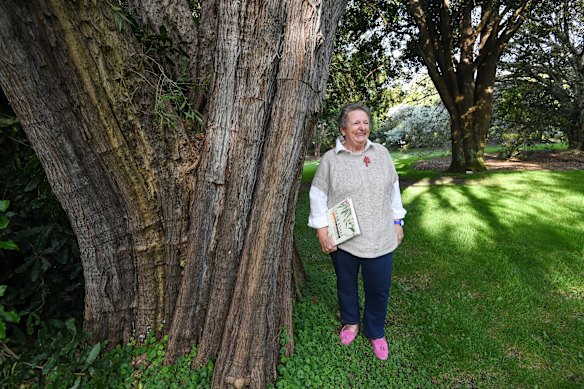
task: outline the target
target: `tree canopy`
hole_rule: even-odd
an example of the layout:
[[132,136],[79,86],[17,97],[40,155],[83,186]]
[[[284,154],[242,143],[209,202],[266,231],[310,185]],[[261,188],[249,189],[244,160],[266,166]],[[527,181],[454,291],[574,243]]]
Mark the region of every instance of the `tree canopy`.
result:
[[511,44],[509,53],[503,58],[502,71],[500,76],[502,92],[499,106],[509,126],[517,129],[519,133],[544,131],[550,129],[563,132],[567,137],[569,148],[583,150],[584,144],[584,2],[578,0],[547,4],[527,22],[521,32]]
[[[347,15],[350,19],[344,26],[350,31],[345,34],[345,42],[368,37],[375,47],[384,47],[384,50],[373,49],[369,46],[361,46],[365,50],[370,50],[375,58],[381,55],[388,61],[385,68],[390,69],[393,76],[399,70],[424,65],[450,117],[452,160],[450,171],[485,170],[483,158],[492,112],[496,72],[500,58],[511,39],[531,13],[536,3],[530,0],[518,1],[497,1],[493,0],[475,1],[412,0],[371,2],[355,0]],[[347,72],[334,72],[331,80],[347,78]],[[347,89],[343,83],[339,82],[341,88]],[[383,87],[388,88],[390,82],[386,82]],[[374,94],[375,88],[367,88]]]

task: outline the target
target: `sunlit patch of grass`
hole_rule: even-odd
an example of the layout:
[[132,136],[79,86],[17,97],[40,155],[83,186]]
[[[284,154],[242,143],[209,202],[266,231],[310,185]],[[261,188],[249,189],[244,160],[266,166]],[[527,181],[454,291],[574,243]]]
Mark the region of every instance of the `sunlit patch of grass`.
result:
[[[423,272],[433,274],[433,281],[417,298],[406,315],[422,337],[419,354],[426,363],[444,362],[433,374],[460,369],[480,376],[484,372],[499,371],[503,386],[527,386],[560,387],[583,382],[584,360],[580,351],[584,349],[584,322],[576,313],[584,311],[583,299],[559,297],[584,286],[584,219],[575,211],[584,209],[584,172],[558,173],[540,172],[486,174],[471,185],[411,186],[404,194],[404,203],[415,205],[409,209],[406,240],[402,248],[408,260],[396,262],[396,275]],[[416,309],[419,304],[427,310],[429,305],[439,306],[431,319],[421,319]],[[410,247],[425,246],[423,256],[416,250],[409,255]],[[515,358],[508,359],[509,350],[517,350]]]
[[[567,144],[563,143],[542,143],[538,144],[535,144],[522,147],[525,151],[561,151],[567,149]],[[499,145],[491,145],[485,147],[485,153],[498,153],[503,147]]]
[[319,160],[310,160],[312,161],[307,161],[304,163],[304,167],[302,175],[302,179],[301,179],[303,183],[310,183],[312,180],[319,164]]

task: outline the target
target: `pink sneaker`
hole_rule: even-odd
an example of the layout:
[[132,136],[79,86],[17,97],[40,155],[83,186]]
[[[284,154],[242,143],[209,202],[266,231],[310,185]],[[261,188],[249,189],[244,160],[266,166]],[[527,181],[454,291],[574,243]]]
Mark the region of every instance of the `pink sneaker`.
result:
[[345,325],[340,332],[341,345],[342,344],[347,345],[347,346],[351,344],[355,338],[357,334],[358,330],[354,332],[348,329],[348,325]]
[[373,347],[373,351],[376,357],[381,360],[386,360],[388,357],[388,347],[385,338],[379,338],[377,339],[371,339],[371,343]]

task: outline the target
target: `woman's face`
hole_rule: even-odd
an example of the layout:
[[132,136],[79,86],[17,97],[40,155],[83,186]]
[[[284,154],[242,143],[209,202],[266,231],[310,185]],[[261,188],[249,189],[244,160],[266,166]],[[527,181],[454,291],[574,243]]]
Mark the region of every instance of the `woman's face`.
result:
[[356,152],[363,150],[366,144],[370,132],[369,123],[369,118],[366,112],[359,110],[355,110],[348,113],[347,118],[347,123],[345,127],[341,128],[341,132],[345,139],[345,148],[351,151]]

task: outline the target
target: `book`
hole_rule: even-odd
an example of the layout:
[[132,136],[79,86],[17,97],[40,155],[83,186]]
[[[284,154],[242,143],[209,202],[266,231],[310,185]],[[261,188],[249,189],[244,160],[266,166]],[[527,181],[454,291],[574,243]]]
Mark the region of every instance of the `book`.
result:
[[336,245],[340,244],[360,234],[360,230],[352,200],[351,198],[347,197],[327,210],[328,232]]

